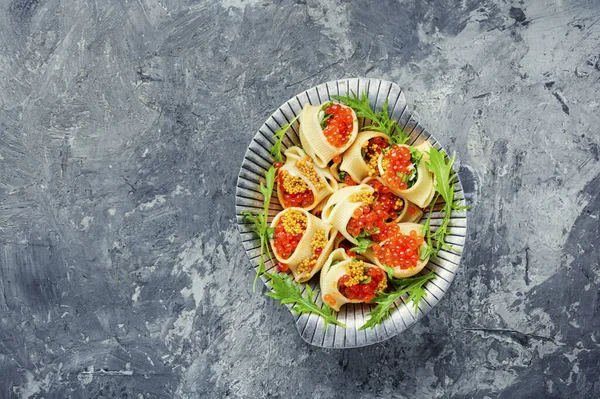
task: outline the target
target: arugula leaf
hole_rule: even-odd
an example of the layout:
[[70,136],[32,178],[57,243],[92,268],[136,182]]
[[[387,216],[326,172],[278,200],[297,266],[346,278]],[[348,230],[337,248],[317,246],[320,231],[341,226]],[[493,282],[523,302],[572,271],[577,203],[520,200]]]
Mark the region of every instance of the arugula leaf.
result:
[[452,171],[452,166],[455,160],[456,153],[447,163],[445,159],[446,154],[442,151],[439,151],[433,147],[429,151],[429,160],[426,164],[427,168],[436,176],[434,187],[437,192],[442,196],[446,203],[452,205],[453,203],[453,179],[451,179],[450,175]]
[[394,268],[390,266],[384,265],[383,265],[387,273],[388,277],[388,279],[392,279],[393,277],[394,272]]
[[360,236],[356,237],[358,242],[359,242],[358,246],[352,248],[351,251],[358,253],[362,253],[366,252],[367,249],[372,246],[373,242],[373,241],[369,239],[364,237]]
[[[448,231],[452,211],[457,210],[469,209],[469,207],[459,205],[454,199],[454,180],[456,175],[451,176],[452,170],[452,166],[455,160],[456,154],[446,162],[446,153],[432,147],[429,151],[429,160],[426,164],[427,168],[434,174],[435,180],[434,188],[437,193],[431,204],[429,215],[426,221],[424,229],[428,245],[427,251],[420,255],[427,256],[432,255],[436,256],[441,249],[450,247],[445,241]],[[445,203],[442,209],[444,216],[440,225],[435,232],[431,232],[430,220],[432,211],[435,204],[440,196],[444,199]]]
[[412,163],[414,164],[415,168],[418,166],[423,156],[423,153],[416,148],[412,146],[409,146],[409,149],[411,157]]
[[271,149],[270,153],[273,158],[275,162],[283,162],[281,150],[282,141],[285,136],[285,134],[296,120],[299,118],[300,114],[293,119],[293,120],[279,128],[275,133],[274,138],[275,136],[275,143]]
[[396,174],[400,179],[403,182],[408,182],[410,175],[405,174],[401,172],[396,172]]
[[328,324],[334,324],[346,329],[344,324],[338,321],[337,317],[328,304],[324,302],[322,309],[314,303],[315,290],[314,292],[307,283],[306,288],[306,297],[303,296],[300,290],[300,286],[294,282],[292,278],[287,274],[272,273],[265,273],[265,276],[271,279],[271,287],[273,291],[264,294],[277,300],[282,304],[296,304],[291,310],[298,315],[306,313],[314,313],[322,317],[324,321],[324,328],[326,329]]
[[264,197],[264,202],[263,209],[261,210],[255,215],[247,211],[242,212],[246,219],[253,224],[252,229],[259,237],[260,243],[260,249],[259,266],[253,284],[253,291],[255,290],[257,280],[265,271],[265,255],[269,261],[273,259],[269,247],[269,239],[273,237],[274,229],[269,227],[267,218],[268,216],[268,210],[272,196],[275,179],[276,170],[272,165],[265,173],[265,183],[260,182],[260,190]]
[[324,112],[324,116],[323,118],[320,122],[320,125],[322,129],[325,129],[327,125],[326,123],[328,119],[330,119],[334,115],[325,113],[325,109],[329,106],[333,104],[333,102],[331,101],[329,101],[321,105],[320,112]]
[[420,247],[419,248],[419,260],[423,260],[427,258],[427,247],[423,246],[422,246]]
[[391,315],[391,308],[395,302],[404,294],[409,294],[408,300],[412,301],[416,314],[420,300],[427,294],[423,288],[427,281],[435,278],[435,274],[431,272],[425,275],[404,279],[391,279],[391,281],[398,285],[397,291],[385,294],[381,294],[375,297],[372,302],[378,304],[372,311],[367,314],[371,318],[358,329],[363,330],[367,328],[372,328],[376,325],[381,323]]
[[370,105],[368,97],[366,91],[364,91],[360,99],[353,90],[350,95],[343,96],[337,95],[330,96],[333,98],[344,103],[353,109],[358,117],[362,117],[370,119],[374,121],[380,118],[379,117],[378,113],[373,110]]
[[388,100],[386,100],[381,111],[376,113],[370,105],[366,90],[361,95],[360,99],[353,90],[350,95],[342,96],[331,96],[335,99],[344,103],[353,109],[358,117],[368,118],[372,121],[372,125],[363,126],[363,130],[372,130],[384,133],[389,137],[390,145],[397,143],[405,143],[409,138],[397,127],[397,122],[390,117],[388,109]]

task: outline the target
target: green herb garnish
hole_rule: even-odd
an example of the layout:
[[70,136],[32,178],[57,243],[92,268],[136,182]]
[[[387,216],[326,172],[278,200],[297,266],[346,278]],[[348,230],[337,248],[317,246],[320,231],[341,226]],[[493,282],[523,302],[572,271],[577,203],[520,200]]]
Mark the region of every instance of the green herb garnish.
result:
[[[437,193],[431,204],[429,215],[426,221],[424,229],[428,245],[427,251],[419,254],[423,259],[430,255],[437,256],[438,252],[443,248],[450,248],[445,242],[446,237],[449,232],[449,224],[452,211],[468,209],[470,207],[458,205],[454,200],[454,182],[456,175],[451,176],[452,168],[456,155],[446,161],[446,153],[432,147],[429,151],[429,159],[426,163],[427,168],[435,175],[434,188]],[[435,232],[431,232],[430,220],[433,209],[437,200],[440,196],[444,199],[445,203],[442,209],[444,216],[440,225]]]
[[344,324],[338,321],[336,315],[327,303],[323,302],[323,308],[321,308],[314,303],[315,290],[314,292],[307,283],[306,288],[306,297],[303,296],[300,290],[300,286],[294,282],[292,278],[287,274],[272,273],[265,273],[265,276],[271,279],[271,287],[273,291],[264,294],[277,300],[282,304],[296,304],[290,309],[297,314],[314,313],[322,317],[324,321],[324,326],[326,330],[328,324],[334,324],[346,329]]
[[408,300],[412,302],[416,313],[418,309],[418,305],[421,300],[426,294],[423,287],[427,281],[435,278],[435,274],[432,272],[421,276],[403,279],[391,279],[392,282],[398,285],[396,291],[389,293],[377,295],[372,302],[377,304],[373,310],[367,314],[371,318],[358,329],[363,330],[367,328],[372,328],[376,325],[381,323],[391,315],[391,308],[395,302],[403,295],[409,293]]
[[281,149],[282,142],[286,132],[287,132],[294,122],[298,119],[300,115],[298,115],[291,121],[287,124],[284,125],[277,130],[274,135],[275,139],[275,143],[271,149],[270,153],[273,158],[275,162],[283,162],[282,154]]
[[383,265],[387,273],[388,277],[388,279],[390,279],[394,278],[393,276],[394,272],[394,268],[390,266],[384,265]]
[[353,109],[358,117],[368,118],[372,121],[372,125],[363,126],[363,130],[372,130],[384,133],[389,137],[390,145],[398,143],[403,144],[409,139],[399,128],[396,121],[391,119],[388,110],[388,100],[386,100],[381,111],[377,112],[371,107],[369,101],[366,91],[363,92],[361,99],[356,95],[354,91],[350,91],[350,95],[342,96],[331,96],[335,99],[344,103]]
[[340,171],[338,175],[340,181],[343,182],[345,181],[347,174],[348,173],[344,171]]
[[362,253],[366,252],[367,249],[372,246],[373,242],[373,241],[367,238],[358,236],[360,237],[357,237],[358,242],[358,246],[352,248],[351,251],[358,253]]
[[400,172],[396,172],[396,175],[401,178],[399,179],[403,182],[408,182],[409,178],[409,175]]
[[264,198],[264,207],[255,215],[247,211],[242,212],[246,219],[253,223],[252,230],[259,236],[260,242],[260,251],[259,266],[253,284],[253,292],[255,289],[257,280],[265,271],[265,256],[269,259],[273,259],[269,247],[269,240],[274,233],[274,229],[269,227],[267,219],[268,215],[268,211],[273,190],[276,170],[272,165],[265,173],[265,183],[260,182],[260,190]]
[[411,146],[409,146],[410,156],[411,154],[411,160],[414,165],[415,168],[419,165],[422,158],[424,154],[415,147]]
[[326,125],[327,120],[334,116],[332,115],[334,114],[329,114],[325,112],[325,109],[329,106],[333,104],[333,102],[332,101],[328,101],[321,106],[320,111],[324,113],[324,116],[320,123],[321,128],[324,129],[326,128],[327,124]]

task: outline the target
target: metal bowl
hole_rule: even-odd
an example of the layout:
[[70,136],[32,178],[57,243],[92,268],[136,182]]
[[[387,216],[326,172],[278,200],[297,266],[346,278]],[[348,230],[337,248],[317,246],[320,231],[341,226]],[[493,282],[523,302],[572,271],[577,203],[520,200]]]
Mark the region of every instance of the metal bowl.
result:
[[[372,107],[379,109],[387,99],[391,116],[409,137],[408,145],[426,139],[437,149],[442,149],[438,141],[423,128],[409,112],[403,91],[397,84],[379,79],[351,78],[324,83],[296,95],[276,110],[260,128],[249,145],[240,169],[236,190],[236,218],[244,247],[254,268],[258,269],[260,243],[242,214],[243,210],[256,213],[263,208],[263,197],[259,190],[259,182],[264,179],[264,172],[274,163],[269,153],[274,141],[273,136],[277,129],[293,120],[300,112],[306,103],[317,104],[329,101],[332,95],[344,95],[352,91],[357,94],[367,93]],[[434,271],[436,278],[427,282],[424,288],[427,293],[416,310],[411,303],[407,303],[405,295],[397,301],[388,319],[371,329],[358,330],[368,319],[367,313],[374,307],[368,304],[345,304],[338,314],[338,319],[346,325],[346,329],[330,325],[324,330],[323,320],[316,314],[293,315],[298,332],[307,343],[323,348],[352,348],[366,346],[389,339],[413,325],[435,306],[448,289],[458,269],[465,242],[467,226],[466,211],[453,211],[450,223],[451,229],[445,241],[453,246],[451,250],[441,250],[436,258],[432,257],[423,273]],[[293,145],[300,145],[296,124],[288,132],[283,142],[282,151]],[[278,201],[277,196],[273,195],[269,210],[269,222],[282,208]],[[464,197],[462,185],[457,175],[455,186],[455,199],[464,205]],[[441,222],[440,206],[435,206],[430,224],[433,228]],[[318,277],[314,277],[308,284],[314,289],[318,289]],[[269,260],[266,264],[267,271],[273,270],[276,265]],[[322,299],[318,293],[316,303],[322,307]],[[261,280],[266,284],[266,277]],[[423,218],[428,215],[428,209]]]

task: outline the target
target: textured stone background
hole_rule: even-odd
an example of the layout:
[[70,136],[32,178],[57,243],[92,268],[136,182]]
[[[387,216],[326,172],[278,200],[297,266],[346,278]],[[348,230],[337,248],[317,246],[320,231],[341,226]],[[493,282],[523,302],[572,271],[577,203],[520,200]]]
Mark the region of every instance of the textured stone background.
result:
[[[0,398],[158,397],[310,397],[595,398],[600,396],[600,230],[600,4],[594,0],[491,1],[346,1],[18,0],[0,2],[0,390]],[[448,149],[458,151],[471,204],[468,244],[462,267],[447,296],[421,323],[402,335],[376,346],[335,352],[309,347],[301,340],[286,309],[251,289],[252,274],[234,223],[234,187],[243,154],[254,133],[271,112],[296,93],[321,82],[351,76],[378,77],[400,83],[419,119]]]

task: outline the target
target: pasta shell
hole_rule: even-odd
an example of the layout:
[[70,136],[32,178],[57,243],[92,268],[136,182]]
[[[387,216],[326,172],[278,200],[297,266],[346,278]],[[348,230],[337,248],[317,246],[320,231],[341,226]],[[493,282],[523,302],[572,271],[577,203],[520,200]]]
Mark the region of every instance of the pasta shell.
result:
[[373,188],[365,184],[354,186],[348,186],[341,189],[332,194],[322,212],[322,218],[324,222],[332,225],[349,241],[357,245],[358,245],[358,240],[347,232],[347,225],[355,210],[359,207],[363,205],[363,201],[355,202],[351,202],[350,197],[354,194],[362,192],[374,192]]
[[354,117],[353,128],[348,141],[343,147],[336,147],[330,144],[324,135],[321,126],[321,119],[319,115],[322,105],[313,106],[306,103],[299,117],[300,127],[299,134],[302,145],[308,155],[313,159],[315,164],[324,169],[330,161],[337,155],[342,154],[353,142],[356,138],[358,131],[358,121],[353,110],[352,113]]
[[[398,190],[390,187],[390,190],[396,195],[412,202],[420,208],[425,208],[431,201],[435,193],[434,186],[433,175],[426,166],[426,162],[430,159],[427,151],[426,150],[428,143],[426,142],[421,146],[416,148],[424,155],[417,167],[417,181],[413,186],[405,190]],[[386,174],[382,164],[384,154],[383,153],[379,156],[378,163],[379,173],[383,176]],[[401,146],[410,147],[405,145],[399,145]]]
[[[387,135],[381,132],[369,131],[365,131],[358,133],[357,138],[344,154],[342,162],[339,169],[348,173],[354,181],[359,182],[369,176],[369,168],[362,155],[363,145],[374,137],[382,137],[387,139]],[[375,172],[380,173],[377,169]]]
[[[342,248],[339,248],[332,252],[326,262],[321,272],[320,283],[321,294],[322,294],[323,299],[327,294],[334,303],[329,303],[330,307],[335,311],[339,311],[341,306],[347,303],[361,303],[365,301],[356,299],[350,299],[341,294],[338,288],[339,279],[347,273],[346,267],[348,263],[352,262],[354,258],[348,256]],[[378,266],[368,263],[364,263],[365,268],[378,267]],[[334,261],[340,261],[333,266],[332,264]]]
[[[321,202],[338,189],[338,183],[329,170],[320,168],[313,164],[311,159],[300,147],[294,146],[285,151],[286,160],[283,166],[279,169],[279,173],[285,171],[291,175],[301,178],[307,185],[312,192],[314,199],[312,204],[304,209],[310,210],[314,208]],[[284,196],[284,192],[278,183],[277,186],[277,195],[280,203],[285,209]],[[312,176],[308,176],[302,171],[307,169],[311,169],[316,173]],[[304,163],[304,169],[299,167],[300,163]]]
[[[400,215],[396,218],[395,222],[399,223],[404,222],[419,222],[423,215],[423,211],[418,207],[414,204],[406,199],[404,199],[404,206]],[[409,213],[411,207],[415,210]]]
[[[300,211],[307,216],[307,226],[295,250],[288,258],[284,258],[278,253],[274,244],[274,238],[269,241],[275,257],[279,262],[287,264],[297,282],[306,282],[319,271],[332,250],[334,241],[337,231],[331,226],[302,208],[289,208],[278,213],[273,220],[270,227],[275,228],[278,224],[282,216],[287,212],[294,210]],[[327,243],[318,257],[315,265],[307,272],[303,273],[298,271],[298,267],[304,260],[309,259],[313,256],[313,251],[311,247],[311,243],[317,231],[321,229],[324,230],[325,236]]]
[[[395,220],[393,220],[397,223],[404,222],[417,222],[421,219],[423,215],[423,211],[413,203],[405,199],[400,197],[400,199],[404,202],[402,210]],[[378,176],[379,177],[368,177],[363,180],[360,184],[367,184],[373,180],[377,180],[381,184],[386,185],[382,178]],[[413,208],[413,212],[409,212],[409,208]]]

